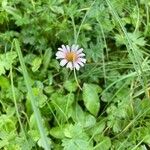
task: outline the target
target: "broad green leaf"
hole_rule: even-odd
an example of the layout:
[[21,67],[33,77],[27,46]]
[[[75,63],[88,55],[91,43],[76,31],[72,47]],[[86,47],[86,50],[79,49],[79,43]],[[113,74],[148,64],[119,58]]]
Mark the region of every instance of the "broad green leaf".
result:
[[75,92],[76,91],[78,87],[76,82],[74,81],[68,80],[66,81],[65,81],[64,85],[65,89],[69,91],[70,92]]
[[61,139],[65,137],[64,134],[64,127],[62,126],[58,127],[55,127],[50,130],[50,133],[53,137]]
[[86,84],[86,82],[83,86],[83,100],[86,107],[89,112],[96,116],[100,108],[100,102],[99,95],[97,95],[101,92],[101,88],[97,85],[93,84]]
[[64,132],[65,137],[75,139],[77,138],[78,140],[78,138],[85,139],[87,140],[88,138],[87,134],[85,133],[83,127],[81,125],[77,124],[73,125],[74,124],[69,124],[65,127]]
[[97,135],[102,133],[106,126],[106,124],[104,120],[102,120],[98,122],[91,128],[90,127],[89,133],[93,136]]
[[72,117],[74,121],[74,122],[78,122],[79,124],[83,125],[85,120],[84,121],[85,117],[85,114],[82,108],[79,104],[76,104],[74,107],[74,111],[72,113]]
[[100,142],[101,140],[101,142],[97,144],[94,148],[96,150],[109,150],[111,146],[111,141],[109,137],[101,137]]
[[94,126],[96,122],[96,118],[90,114],[86,113],[85,115],[84,124],[83,124],[85,128],[89,128]]
[[74,95],[73,93],[70,93],[66,95],[61,94],[57,92],[56,91],[53,95],[52,93],[51,100],[52,100],[51,102],[54,107],[55,107],[57,119],[60,121],[61,121],[65,122],[67,118],[68,120],[69,116],[70,118],[73,110],[73,109],[72,105],[74,101],[75,96]]

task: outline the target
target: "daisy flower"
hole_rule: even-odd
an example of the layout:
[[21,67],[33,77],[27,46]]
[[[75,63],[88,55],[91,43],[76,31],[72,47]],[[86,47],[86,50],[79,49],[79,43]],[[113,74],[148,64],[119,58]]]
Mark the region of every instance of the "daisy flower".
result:
[[72,70],[74,69],[79,70],[81,66],[82,68],[86,62],[86,59],[84,58],[85,54],[83,52],[83,48],[79,48],[79,46],[74,44],[74,45],[71,46],[71,47],[67,45],[66,46],[64,45],[63,44],[61,48],[58,48],[58,50],[56,54],[56,59],[60,59],[60,64],[61,66],[65,66],[66,64],[66,67],[71,69]]

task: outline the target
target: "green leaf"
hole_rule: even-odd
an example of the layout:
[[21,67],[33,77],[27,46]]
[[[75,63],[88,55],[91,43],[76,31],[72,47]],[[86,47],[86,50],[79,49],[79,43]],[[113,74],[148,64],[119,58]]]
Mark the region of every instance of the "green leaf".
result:
[[74,121],[74,122],[78,122],[79,124],[83,125],[85,120],[84,121],[85,117],[85,114],[82,108],[79,104],[76,104],[74,108],[74,111],[72,113],[72,117]]
[[32,71],[35,72],[39,69],[42,63],[42,59],[40,57],[36,57],[32,62],[31,66],[32,64]]
[[86,84],[86,82],[83,86],[83,100],[86,107],[89,112],[96,116],[100,108],[100,102],[99,95],[97,95],[101,92],[101,88],[97,85],[93,84]]
[[81,150],[79,149],[86,150],[90,150],[92,149],[92,145],[90,145],[89,141],[89,137],[87,135],[84,131],[82,127],[79,125],[77,124],[73,125],[71,124],[67,126],[64,131],[64,135],[68,138],[65,138],[61,141],[63,142],[62,145],[63,146],[65,150],[71,150],[69,149],[76,150]]
[[90,149],[88,141],[86,141],[82,139],[65,139],[61,142],[63,142],[62,145],[64,148],[64,150],[90,150],[91,148]]
[[19,10],[16,9],[16,8],[9,6],[7,0],[3,0],[2,3],[2,8],[9,14],[11,14],[14,18],[19,20],[20,18],[21,20],[21,16]]
[[74,81],[68,80],[66,81],[65,81],[64,85],[65,89],[69,91],[70,92],[75,92],[76,91],[78,87],[76,82]]
[[1,131],[5,131],[6,129],[7,132],[11,132],[11,131],[16,129],[15,125],[16,127],[16,118],[12,116],[11,117],[7,115],[1,115],[0,118],[0,129]]
[[73,126],[71,123],[64,131],[64,133],[65,137],[70,138],[75,138],[76,136],[80,137],[78,136],[82,135],[82,128],[81,127],[77,125],[78,126]]
[[103,56],[103,53],[104,45],[99,43],[97,44],[93,44],[95,43],[90,42],[89,46],[90,44],[90,48],[88,49],[86,49],[87,58],[90,59],[91,59],[95,62],[99,62],[97,61],[102,60]]
[[64,134],[64,127],[55,127],[51,129],[50,132],[50,133],[53,137],[61,139],[65,137]]
[[86,113],[85,118],[84,125],[83,123],[84,127],[89,128],[94,126],[96,122],[96,118],[90,114]]
[[97,144],[94,148],[96,150],[109,150],[111,146],[111,141],[109,137],[102,137],[100,140],[101,142]]
[[59,14],[63,15],[64,13],[64,11],[62,7],[54,6],[52,6],[51,9],[52,11],[58,14]]
[[47,50],[46,48],[43,58],[43,66],[42,73],[46,72],[47,69],[49,65],[52,55],[52,50],[53,49],[49,48]]
[[[38,143],[39,147],[42,147],[44,150],[45,147],[43,143],[42,138],[40,138],[37,143]],[[51,139],[47,137],[47,141],[49,145],[53,144],[51,143]]]
[[28,133],[31,137],[33,140],[37,142],[39,140],[40,136],[39,132],[37,131],[39,130],[32,129],[28,131]]
[[9,80],[5,77],[4,76],[0,76],[0,87],[3,89],[8,89],[10,86]]
[[5,74],[6,70],[9,70],[14,61],[17,56],[16,52],[8,52],[4,54],[0,54],[0,75]]
[[101,134],[105,128],[106,126],[106,124],[104,120],[100,120],[102,121],[96,123],[92,128],[90,128],[89,132],[92,136]]
[[[134,47],[135,46],[144,46],[146,43],[145,38],[144,40],[144,36],[143,38],[140,32],[135,32],[133,33],[127,33],[129,37],[129,38],[131,41]],[[117,34],[115,35],[116,43],[118,46],[124,44],[125,46],[126,42],[126,37],[122,34]]]
[[73,110],[72,103],[73,105],[74,99],[75,98],[73,93],[70,93],[66,95],[63,95],[57,92],[52,94],[51,98],[52,102],[51,100],[53,106],[55,107],[57,119],[60,121],[64,121],[63,122],[70,117]]

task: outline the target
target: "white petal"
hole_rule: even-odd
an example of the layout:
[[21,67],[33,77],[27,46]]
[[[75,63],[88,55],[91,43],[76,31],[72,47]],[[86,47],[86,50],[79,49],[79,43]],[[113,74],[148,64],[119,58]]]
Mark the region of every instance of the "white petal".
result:
[[65,58],[65,54],[63,52],[59,51],[56,53],[57,58],[56,56],[56,59]]
[[63,52],[65,51],[61,48],[58,48],[58,50]]
[[70,48],[68,44],[66,47],[66,48],[68,52],[70,52]]
[[82,48],[78,50],[77,49],[77,54],[80,54],[83,50],[83,48]]
[[80,58],[76,61],[79,61],[85,63],[86,63],[86,59],[82,58]]
[[73,67],[72,62],[68,62],[68,63],[66,67],[71,69],[72,71]]
[[74,51],[75,51],[76,45],[74,43],[71,47],[71,50]]
[[79,45],[74,45],[74,48],[71,50],[76,51],[77,51],[79,47]]
[[65,66],[65,65],[68,61],[66,59],[63,59],[62,61],[61,59],[60,66]]
[[66,46],[62,45],[62,49],[66,52],[67,50]]
[[80,65],[79,67],[78,63],[74,63],[74,68],[75,66],[76,70],[79,70],[80,69]]
[[75,62],[77,63],[81,66],[83,67],[84,65],[84,63],[80,61]]
[[84,53],[80,53],[79,55],[78,53],[78,57],[82,57],[86,55]]

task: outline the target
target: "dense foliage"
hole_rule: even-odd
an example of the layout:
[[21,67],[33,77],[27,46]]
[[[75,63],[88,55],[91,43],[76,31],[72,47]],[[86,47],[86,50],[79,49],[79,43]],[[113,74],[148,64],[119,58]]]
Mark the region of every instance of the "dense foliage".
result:
[[[149,73],[150,69],[150,42],[149,44],[150,36],[150,0],[144,0],[68,0],[0,0],[0,86],[0,149],[5,150],[38,150],[42,149],[67,150],[110,150],[144,150],[150,148],[150,77]],[[63,44],[67,44],[71,45],[77,42],[85,50],[87,62],[86,65],[77,72],[77,78],[82,90],[78,86],[73,72],[59,65],[59,61],[54,58],[58,48]]]

